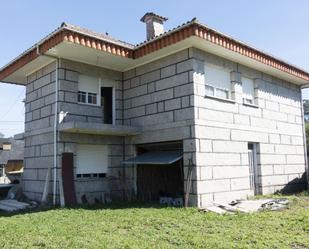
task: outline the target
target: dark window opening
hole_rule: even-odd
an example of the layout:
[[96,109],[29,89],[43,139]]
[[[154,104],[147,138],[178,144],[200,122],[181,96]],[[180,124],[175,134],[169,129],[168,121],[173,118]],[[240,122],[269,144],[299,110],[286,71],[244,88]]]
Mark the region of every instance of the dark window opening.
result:
[[113,122],[113,88],[111,87],[101,87],[101,104],[103,107],[103,109],[104,123],[108,124],[112,124]]

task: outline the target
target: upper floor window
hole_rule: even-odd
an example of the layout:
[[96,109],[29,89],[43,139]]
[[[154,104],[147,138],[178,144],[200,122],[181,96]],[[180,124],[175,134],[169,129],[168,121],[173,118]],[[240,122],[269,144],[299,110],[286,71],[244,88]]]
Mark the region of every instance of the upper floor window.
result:
[[242,77],[242,81],[243,99],[243,103],[248,104],[254,104],[254,81],[251,79],[244,77]]
[[81,103],[96,105],[98,105],[98,98],[100,90],[99,83],[99,79],[94,77],[84,75],[80,75],[79,77],[78,86],[78,102]]
[[231,93],[231,91],[230,72],[226,70],[218,68],[219,67],[210,66],[206,65],[208,66],[205,66],[205,72],[206,92],[206,96],[210,96],[227,99],[230,99]]

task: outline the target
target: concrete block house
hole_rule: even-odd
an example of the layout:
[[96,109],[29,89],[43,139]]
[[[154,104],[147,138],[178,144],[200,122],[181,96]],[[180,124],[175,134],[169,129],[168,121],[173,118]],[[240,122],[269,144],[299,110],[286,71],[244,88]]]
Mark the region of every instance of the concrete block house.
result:
[[164,32],[164,22],[168,19],[153,13],[146,13],[141,20],[146,24],[147,40],[135,46],[113,38],[107,34],[98,33],[65,23],[0,70],[0,81],[26,86],[25,117],[25,151],[23,181],[23,192],[31,199],[39,201],[45,198],[55,204],[73,204],[96,199],[103,202],[109,199],[155,201],[161,196],[186,197],[190,205],[202,207],[212,202],[224,202],[255,195],[273,193],[278,190],[292,191],[306,186],[306,174],[307,166],[301,93],[301,88],[309,84],[309,73],[257,49],[208,27],[194,19],[172,30]]

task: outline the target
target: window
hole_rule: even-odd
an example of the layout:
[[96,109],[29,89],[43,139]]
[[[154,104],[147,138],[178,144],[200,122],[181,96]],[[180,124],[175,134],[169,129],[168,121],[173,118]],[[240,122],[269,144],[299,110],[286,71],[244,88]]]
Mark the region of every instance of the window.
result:
[[248,104],[254,104],[254,81],[251,79],[244,77],[242,77],[242,81],[243,99],[243,103]]
[[79,144],[77,147],[76,166],[76,177],[78,178],[97,177],[99,178],[104,177],[107,172],[108,166],[108,147],[105,145],[95,145],[83,144]]
[[91,104],[97,104],[97,94],[95,93],[88,93],[88,103]]
[[99,87],[99,79],[97,78],[84,75],[80,75],[79,77],[78,86],[79,91],[78,92],[78,102],[81,103],[89,104],[93,105],[97,105],[100,103],[98,103]]
[[78,102],[82,103],[86,103],[86,97],[87,93],[85,92],[79,91],[78,94]]
[[205,72],[206,92],[206,96],[212,96],[220,98],[229,99],[230,97],[231,87],[230,76],[230,72],[226,70],[222,69],[212,66],[205,66]]

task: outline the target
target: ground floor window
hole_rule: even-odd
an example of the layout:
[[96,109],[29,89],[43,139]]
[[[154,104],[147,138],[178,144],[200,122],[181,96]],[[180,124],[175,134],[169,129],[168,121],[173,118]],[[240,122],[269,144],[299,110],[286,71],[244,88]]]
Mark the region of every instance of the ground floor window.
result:
[[108,169],[108,149],[107,145],[96,145],[82,144],[77,145],[76,162],[76,178],[88,178],[92,177],[99,178],[105,177]]

